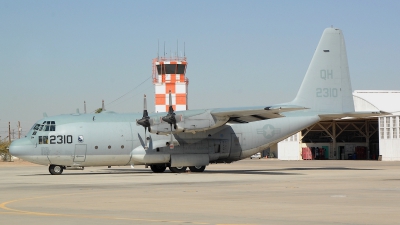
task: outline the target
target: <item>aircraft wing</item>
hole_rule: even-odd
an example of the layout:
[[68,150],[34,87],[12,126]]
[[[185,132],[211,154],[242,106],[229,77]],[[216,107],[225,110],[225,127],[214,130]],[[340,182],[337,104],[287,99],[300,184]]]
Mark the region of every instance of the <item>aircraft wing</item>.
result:
[[274,118],[285,117],[280,113],[307,109],[304,107],[292,105],[275,105],[277,106],[272,106],[264,107],[266,106],[254,107],[248,107],[232,108],[214,109],[210,112],[213,116],[220,117],[228,117],[230,118],[228,122],[241,123],[245,123],[262,120],[270,119]]

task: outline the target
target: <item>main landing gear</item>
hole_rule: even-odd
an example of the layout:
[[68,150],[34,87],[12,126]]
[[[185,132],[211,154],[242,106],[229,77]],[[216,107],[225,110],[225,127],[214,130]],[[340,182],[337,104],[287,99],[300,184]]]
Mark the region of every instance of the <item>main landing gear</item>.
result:
[[185,166],[183,167],[169,167],[170,171],[174,173],[182,173],[186,171],[187,167]]
[[206,166],[192,166],[188,168],[191,170],[189,171],[194,172],[203,172],[204,171]]
[[151,165],[150,167],[153,172],[156,173],[161,173],[165,171],[166,170],[166,166],[162,165]]
[[[187,167],[186,166],[184,167],[169,167],[170,171],[174,173],[182,173],[186,171]],[[206,166],[190,166],[189,169],[192,172],[203,172],[205,170]]]
[[[166,169],[166,168],[165,164],[157,164],[153,165],[150,165],[151,170],[155,173],[163,173]],[[187,166],[177,167],[171,167],[170,165],[169,170],[173,173],[185,173],[188,167]],[[205,170],[206,166],[189,166],[189,170],[192,172],[202,172]]]
[[50,164],[49,169],[50,174],[55,175],[60,175],[62,174],[64,169],[63,166],[57,165],[51,165]]

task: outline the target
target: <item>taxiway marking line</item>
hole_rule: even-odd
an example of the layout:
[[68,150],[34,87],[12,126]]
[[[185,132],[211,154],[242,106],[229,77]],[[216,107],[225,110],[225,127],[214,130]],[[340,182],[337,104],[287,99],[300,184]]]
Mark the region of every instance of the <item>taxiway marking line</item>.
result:
[[[161,223],[159,222],[170,223],[178,223],[199,224],[208,224],[210,223],[198,222],[183,221],[161,220],[150,219],[132,218],[119,217],[103,216],[83,215],[73,214],[62,214],[48,213],[29,211],[20,210],[7,207],[8,204],[29,200],[30,200],[55,197],[72,195],[81,194],[88,194],[86,193],[70,193],[68,194],[52,195],[27,198],[17,199],[4,202],[0,204],[0,209],[3,209],[9,212],[0,212],[0,214],[8,214],[31,215],[36,216],[69,217],[80,218],[99,219],[120,220],[135,221],[150,222],[154,222]],[[101,192],[95,192],[98,193],[103,193]]]

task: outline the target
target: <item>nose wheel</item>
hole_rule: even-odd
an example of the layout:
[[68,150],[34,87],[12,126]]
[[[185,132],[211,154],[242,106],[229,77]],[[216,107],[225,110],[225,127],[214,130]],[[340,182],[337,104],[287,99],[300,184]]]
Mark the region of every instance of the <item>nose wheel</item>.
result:
[[64,169],[63,166],[57,165],[51,165],[50,164],[49,169],[50,174],[55,175],[60,175],[62,174]]

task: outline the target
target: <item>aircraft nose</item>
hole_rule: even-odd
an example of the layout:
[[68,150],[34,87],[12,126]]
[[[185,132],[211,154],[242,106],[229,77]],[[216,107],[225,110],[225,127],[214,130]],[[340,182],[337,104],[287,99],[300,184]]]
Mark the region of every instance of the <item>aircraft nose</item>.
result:
[[14,140],[9,147],[9,151],[11,155],[19,157],[19,156],[23,155],[27,155],[30,148],[31,146],[32,148],[32,143],[29,139],[25,138],[22,139]]

